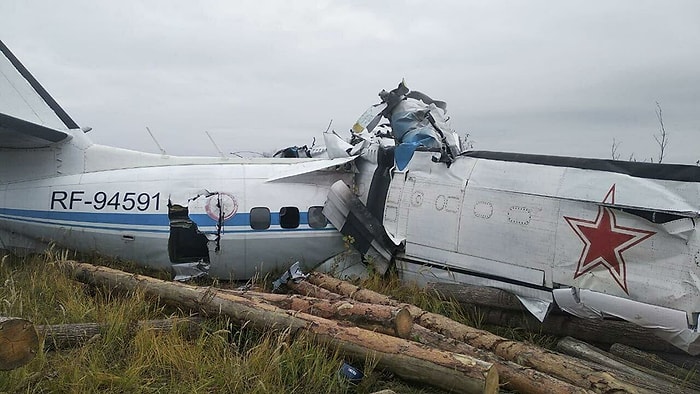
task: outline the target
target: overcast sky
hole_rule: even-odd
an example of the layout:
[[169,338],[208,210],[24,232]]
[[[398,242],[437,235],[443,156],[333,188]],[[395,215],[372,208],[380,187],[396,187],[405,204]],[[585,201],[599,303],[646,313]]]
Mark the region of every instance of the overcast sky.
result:
[[94,127],[89,134],[95,142],[158,153],[145,128],[149,127],[169,154],[218,155],[204,131],[209,131],[224,152],[247,150],[262,151],[292,145],[310,144],[314,136],[320,137],[332,118],[332,128],[343,135],[368,106],[378,101],[378,91],[393,88],[404,77],[409,87],[447,102],[453,126],[460,133],[470,132],[477,149],[610,158],[613,138],[620,143],[618,150],[624,160],[632,154],[640,160],[658,156],[656,102],[660,103],[669,140],[666,162],[694,164],[700,157],[700,1],[482,1],[217,1],[39,1],[1,0],[0,5],[0,38],[81,126]]

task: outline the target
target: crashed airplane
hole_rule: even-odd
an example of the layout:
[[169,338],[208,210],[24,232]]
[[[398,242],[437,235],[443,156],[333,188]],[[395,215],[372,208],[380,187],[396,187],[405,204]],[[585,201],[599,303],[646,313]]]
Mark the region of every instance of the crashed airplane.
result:
[[0,41],[0,158],[0,248],[16,251],[41,250],[50,242],[73,249],[133,260],[154,268],[174,270],[177,280],[202,275],[239,280],[284,269],[297,260],[305,271],[344,260],[346,239],[364,256],[362,262],[383,271],[393,264],[403,278],[424,283],[437,281],[497,287],[514,293],[534,316],[543,321],[553,306],[584,318],[617,317],[653,330],[659,336],[691,354],[700,354],[698,315],[700,311],[700,167],[605,160],[463,150],[456,132],[450,127],[445,103],[408,89],[403,83],[390,92],[380,92],[381,103],[371,106],[352,128],[352,138],[347,142],[334,133],[325,133],[325,157],[313,157],[308,149],[287,149],[283,158],[250,159],[183,157],[144,153],[95,144]]

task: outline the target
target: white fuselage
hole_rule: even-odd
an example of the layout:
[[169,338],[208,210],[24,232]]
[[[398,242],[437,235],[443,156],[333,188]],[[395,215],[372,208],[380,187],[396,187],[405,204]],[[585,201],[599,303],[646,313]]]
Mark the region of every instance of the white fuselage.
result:
[[664,329],[676,335],[673,327],[680,327],[686,346],[698,337],[695,327],[700,309],[700,233],[697,226],[700,183],[676,179],[672,172],[667,179],[638,177],[620,172],[489,159],[481,157],[461,157],[449,167],[432,162],[430,152],[417,152],[404,172],[393,172],[384,209],[383,226],[394,239],[404,242],[406,248],[396,256],[398,268],[404,277],[421,281],[444,281],[497,287],[511,291],[524,298],[558,302],[560,306],[573,301],[556,297],[571,297],[571,289],[587,289],[574,298],[593,295],[587,306],[601,313],[624,318],[644,326],[654,327],[664,320]]
[[[59,151],[72,159],[51,161],[53,166],[42,163],[45,168],[22,176],[37,179],[9,181],[0,185],[0,239],[5,248],[31,246],[34,242],[53,241],[62,246],[85,252],[94,251],[165,270],[174,263],[205,260],[211,264],[210,275],[226,279],[248,279],[254,275],[282,269],[299,260],[308,269],[343,251],[342,237],[332,225],[318,219],[330,185],[341,178],[352,183],[352,174],[332,166],[332,161],[325,159],[242,159],[182,158],[150,154],[94,145],[81,149],[67,146],[45,149],[38,154],[57,157]],[[311,176],[294,168],[306,166],[322,167],[327,164],[333,167],[327,170],[318,170]],[[258,222],[251,227],[251,209]],[[75,168],[67,168],[65,161],[74,163]],[[24,159],[30,158],[32,152],[24,152]],[[71,175],[60,175],[60,172],[75,172]]]

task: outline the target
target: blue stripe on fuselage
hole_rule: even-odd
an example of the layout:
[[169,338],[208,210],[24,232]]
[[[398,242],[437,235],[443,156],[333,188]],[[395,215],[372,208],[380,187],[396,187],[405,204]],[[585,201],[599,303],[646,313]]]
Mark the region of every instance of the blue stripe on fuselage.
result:
[[115,213],[97,212],[53,211],[0,208],[0,215],[20,217],[30,219],[37,219],[69,221],[88,223],[101,223],[131,225],[156,226],[169,226],[169,222],[167,214],[163,213]]
[[[84,228],[125,231],[169,232],[170,222],[166,213],[119,213],[97,212],[71,212],[0,208],[0,218],[11,220],[21,220],[33,223],[70,226]],[[324,228],[299,228],[254,230],[250,228],[250,213],[240,212],[223,222],[224,226],[228,227],[230,232],[296,231],[312,231],[335,230],[331,225]],[[200,226],[215,226],[217,222],[206,214],[189,214],[190,219]],[[279,212],[271,212],[270,222],[271,226],[278,226],[280,222]],[[300,212],[299,226],[308,225],[308,212]],[[148,228],[120,227],[125,225],[130,226],[143,226]],[[72,222],[67,224],[56,223],[51,221],[59,221]],[[107,227],[103,225],[111,225],[114,227]]]

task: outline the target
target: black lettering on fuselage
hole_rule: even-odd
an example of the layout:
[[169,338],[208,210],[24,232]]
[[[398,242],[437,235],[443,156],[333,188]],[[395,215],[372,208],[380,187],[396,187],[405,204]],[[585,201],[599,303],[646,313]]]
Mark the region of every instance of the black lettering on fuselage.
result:
[[84,193],[84,191],[72,191],[70,197],[69,205],[69,209],[73,209],[73,206],[74,202],[78,202],[83,201],[82,197],[81,197]]
[[68,195],[67,192],[63,191],[53,191],[51,199],[51,203],[50,208],[51,210],[55,209],[55,203],[59,203],[63,210],[64,209],[68,209],[64,202]]

